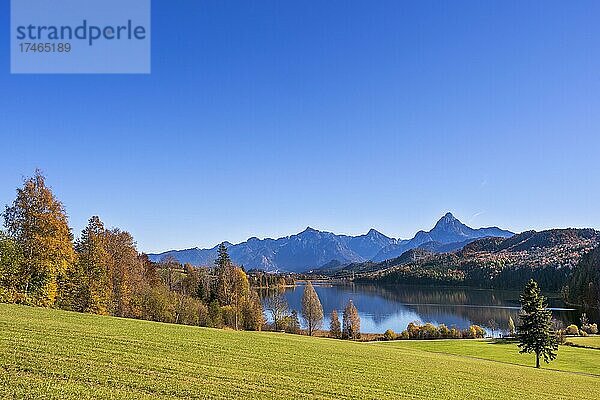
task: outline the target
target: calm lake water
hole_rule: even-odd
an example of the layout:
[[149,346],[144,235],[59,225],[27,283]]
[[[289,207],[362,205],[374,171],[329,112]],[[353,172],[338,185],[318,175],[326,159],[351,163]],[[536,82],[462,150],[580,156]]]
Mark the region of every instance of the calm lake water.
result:
[[[382,333],[389,328],[400,333],[411,322],[441,324],[465,328],[472,324],[480,325],[490,332],[489,325],[491,318],[501,327],[495,333],[495,337],[506,332],[509,315],[517,324],[519,307],[519,292],[502,290],[484,290],[469,288],[442,288],[423,286],[334,285],[322,283],[313,283],[323,306],[325,317],[323,328],[329,329],[329,315],[333,309],[337,309],[341,319],[344,306],[351,298],[358,309],[361,320],[361,331],[367,333]],[[566,325],[579,322],[581,311],[568,306],[562,301],[559,294],[546,294],[554,317]],[[291,308],[300,312],[304,283],[294,288],[287,289],[284,294]]]

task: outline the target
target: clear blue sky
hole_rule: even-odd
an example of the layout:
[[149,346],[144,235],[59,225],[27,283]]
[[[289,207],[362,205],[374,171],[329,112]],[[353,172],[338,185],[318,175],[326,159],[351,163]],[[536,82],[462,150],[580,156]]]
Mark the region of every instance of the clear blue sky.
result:
[[239,242],[251,236],[274,237],[296,233],[307,226],[342,233],[358,234],[373,227],[393,237],[410,237],[417,229],[428,228],[447,210],[474,226],[496,225],[516,231],[571,226],[600,227],[600,3],[596,1],[474,1],[470,2],[340,1],[152,1],[152,75],[10,75],[8,0],[0,1],[0,138],[0,204],[11,203],[17,186],[39,166],[66,207],[76,236],[91,215],[99,215],[107,224],[131,231],[143,251],[213,245],[224,240]]

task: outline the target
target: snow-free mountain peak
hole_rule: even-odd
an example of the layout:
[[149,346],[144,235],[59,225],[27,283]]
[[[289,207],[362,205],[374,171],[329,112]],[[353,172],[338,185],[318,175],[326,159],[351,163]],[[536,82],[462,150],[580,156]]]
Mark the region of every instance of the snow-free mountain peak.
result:
[[310,233],[318,233],[322,232],[309,226],[307,226],[304,231],[303,231],[299,234]]
[[367,233],[365,236],[372,237],[388,237],[386,236],[380,232],[373,228],[371,228]]
[[[244,242],[235,245],[225,242],[232,260],[238,265],[242,265],[247,269],[261,269],[269,271],[281,271],[302,272],[320,267],[333,261],[343,264],[372,260],[377,261],[398,257],[407,250],[423,247],[429,251],[440,252],[456,250],[476,239],[489,236],[510,237],[512,233],[495,227],[474,229],[463,224],[449,212],[437,222],[430,232],[420,231],[410,240],[403,240],[391,238],[372,228],[365,234],[356,236],[340,235],[308,227],[303,231],[297,234],[277,239],[260,239],[253,237]],[[209,249],[201,249],[173,250],[158,254],[149,254],[150,259],[158,262],[168,256],[174,256],[179,262],[202,266],[212,266],[217,256],[217,246]]]
[[451,212],[447,212],[440,220],[441,221],[452,221],[457,220]]
[[383,248],[373,257],[373,261],[381,261],[392,258],[398,257],[403,253],[408,250],[416,248],[426,248],[427,250],[445,252],[459,249],[471,241],[484,237],[510,237],[514,233],[494,227],[474,229],[464,224],[453,215],[452,213],[448,212],[441,218],[429,232],[423,231],[419,231],[411,240],[398,242]]

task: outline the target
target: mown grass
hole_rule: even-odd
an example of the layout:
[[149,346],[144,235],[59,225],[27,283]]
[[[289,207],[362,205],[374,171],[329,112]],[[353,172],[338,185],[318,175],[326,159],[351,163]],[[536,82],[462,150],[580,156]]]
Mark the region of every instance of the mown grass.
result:
[[[525,366],[535,366],[535,354],[520,354],[516,342],[509,342],[500,340],[412,340],[407,341],[379,342],[390,347],[409,350],[420,350],[435,353],[450,354]],[[541,362],[541,368],[563,371],[585,373],[600,376],[600,353],[594,350],[567,346],[560,346],[556,359],[548,364]]]
[[[581,337],[568,337],[566,342],[570,342],[577,346],[579,346],[594,349],[600,349],[600,335],[593,335],[595,336]],[[600,354],[596,353],[598,358]]]
[[[273,333],[236,332],[88,315],[0,304],[0,396],[7,398],[49,398],[72,399],[99,398],[319,398],[476,398],[480,399],[545,398],[594,398],[600,396],[600,378],[592,375],[536,369],[519,365],[449,354],[440,354],[401,342],[387,343],[358,343]],[[482,342],[471,342],[475,346],[492,346]]]

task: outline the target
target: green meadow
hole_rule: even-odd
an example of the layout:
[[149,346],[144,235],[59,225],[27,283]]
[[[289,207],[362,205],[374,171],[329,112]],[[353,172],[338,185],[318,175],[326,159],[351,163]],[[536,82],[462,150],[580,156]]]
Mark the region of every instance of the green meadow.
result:
[[[385,345],[393,348],[409,350],[419,350],[437,354],[449,354],[477,359],[495,361],[500,363],[524,366],[534,366],[536,357],[532,354],[520,354],[519,349],[516,342],[509,342],[500,340],[411,340],[409,341],[402,341],[386,342]],[[542,361],[541,368],[567,372],[584,373],[600,377],[600,352],[589,349],[566,346],[560,346],[557,358],[548,364]]]
[[[572,343],[577,346],[579,346],[596,349],[600,349],[600,335],[593,335],[595,336],[581,337],[567,337],[567,341]],[[600,357],[600,353],[598,353],[597,357]]]
[[518,354],[515,344],[494,344],[484,341],[406,341],[362,343],[275,333],[229,331],[67,312],[55,310],[0,304],[0,397],[42,399],[128,398],[313,398],[317,399],[346,398],[390,399],[395,398],[457,398],[500,399],[597,398],[600,394],[600,353],[593,349],[561,347],[558,360],[538,370],[531,367],[532,357]]

